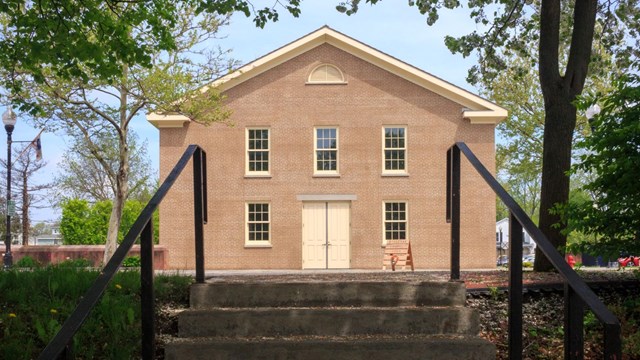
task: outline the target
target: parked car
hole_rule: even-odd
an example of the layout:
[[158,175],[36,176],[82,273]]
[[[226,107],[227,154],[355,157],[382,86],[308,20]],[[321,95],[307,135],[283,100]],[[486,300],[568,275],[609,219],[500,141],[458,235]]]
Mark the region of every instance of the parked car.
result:
[[631,255],[628,255],[624,254],[619,257],[618,260],[619,267],[623,268],[629,266],[639,266],[640,261],[640,257]]
[[507,266],[508,264],[508,256],[506,255],[502,255],[498,257],[497,262],[497,266]]

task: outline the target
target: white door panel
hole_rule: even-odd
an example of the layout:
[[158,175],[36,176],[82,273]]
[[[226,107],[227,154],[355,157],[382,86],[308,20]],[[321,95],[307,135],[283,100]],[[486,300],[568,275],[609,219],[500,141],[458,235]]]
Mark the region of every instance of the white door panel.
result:
[[341,269],[350,267],[350,203],[326,202],[303,202],[303,269]]

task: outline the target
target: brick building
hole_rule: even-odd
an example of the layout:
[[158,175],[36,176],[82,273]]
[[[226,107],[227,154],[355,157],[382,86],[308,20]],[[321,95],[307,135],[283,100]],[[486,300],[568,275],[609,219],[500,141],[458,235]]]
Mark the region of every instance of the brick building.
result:
[[[148,120],[160,129],[160,172],[163,179],[189,144],[199,144],[207,152],[208,172],[209,223],[205,227],[205,265],[207,269],[271,269],[380,268],[386,240],[410,239],[416,268],[445,269],[449,267],[450,227],[445,218],[446,150],[456,141],[465,141],[489,169],[494,169],[494,125],[507,116],[505,109],[327,27],[323,27],[221,78],[214,83],[226,96],[226,104],[232,111],[231,126],[216,124],[206,127],[177,115],[148,114]],[[495,196],[464,159],[462,169],[461,267],[466,268],[495,268]],[[160,208],[160,244],[168,247],[167,264],[170,269],[194,268],[192,197],[190,174],[183,174]]]

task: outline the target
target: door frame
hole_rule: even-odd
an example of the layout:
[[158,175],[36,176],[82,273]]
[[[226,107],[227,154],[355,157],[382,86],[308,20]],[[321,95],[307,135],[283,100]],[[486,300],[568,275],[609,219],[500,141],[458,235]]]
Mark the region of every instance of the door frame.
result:
[[[303,201],[302,208],[302,267],[304,269],[347,269],[351,268],[351,201],[337,200],[326,200],[317,200]],[[307,235],[305,227],[305,204],[312,204],[324,204],[324,209],[325,211],[323,217],[324,227],[323,231],[324,243],[322,246],[324,247],[324,267],[305,267],[305,255],[307,252],[308,248],[305,248],[305,238]],[[335,204],[338,203],[347,205],[347,209],[348,213],[346,231],[347,241],[347,267],[330,267],[330,238],[330,219],[331,203]],[[339,207],[336,211],[340,211]]]

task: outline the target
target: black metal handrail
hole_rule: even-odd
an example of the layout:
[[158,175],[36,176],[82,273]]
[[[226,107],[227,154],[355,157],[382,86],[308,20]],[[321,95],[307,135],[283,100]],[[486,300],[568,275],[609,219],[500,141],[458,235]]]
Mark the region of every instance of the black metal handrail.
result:
[[[462,152],[475,169],[510,211],[510,226],[509,230],[510,244],[522,244],[523,232],[524,228],[551,263],[564,279],[564,359],[584,359],[584,337],[583,333],[584,305],[588,307],[604,326],[604,359],[610,360],[621,359],[621,327],[619,321],[600,300],[582,279],[567,263],[564,258],[509,194],[504,189],[473,153],[465,143],[457,142],[447,151],[447,221],[451,223],[451,280],[455,281],[460,279],[460,152]],[[522,246],[510,246],[509,279],[509,358],[514,360],[522,358],[522,296],[523,292],[522,275]]]
[[138,237],[140,237],[141,249],[141,298],[142,358],[146,360],[153,360],[155,353],[155,324],[153,282],[154,273],[153,268],[153,234],[152,217],[154,212],[191,159],[193,159],[194,211],[195,222],[196,282],[204,283],[204,267],[203,226],[207,221],[206,168],[206,154],[198,145],[189,145],[173,169],[138,217],[120,245],[92,285],[82,298],[74,311],[66,321],[58,332],[41,353],[38,359],[43,360],[62,358],[71,358],[70,345],[73,338],[101,297]]

